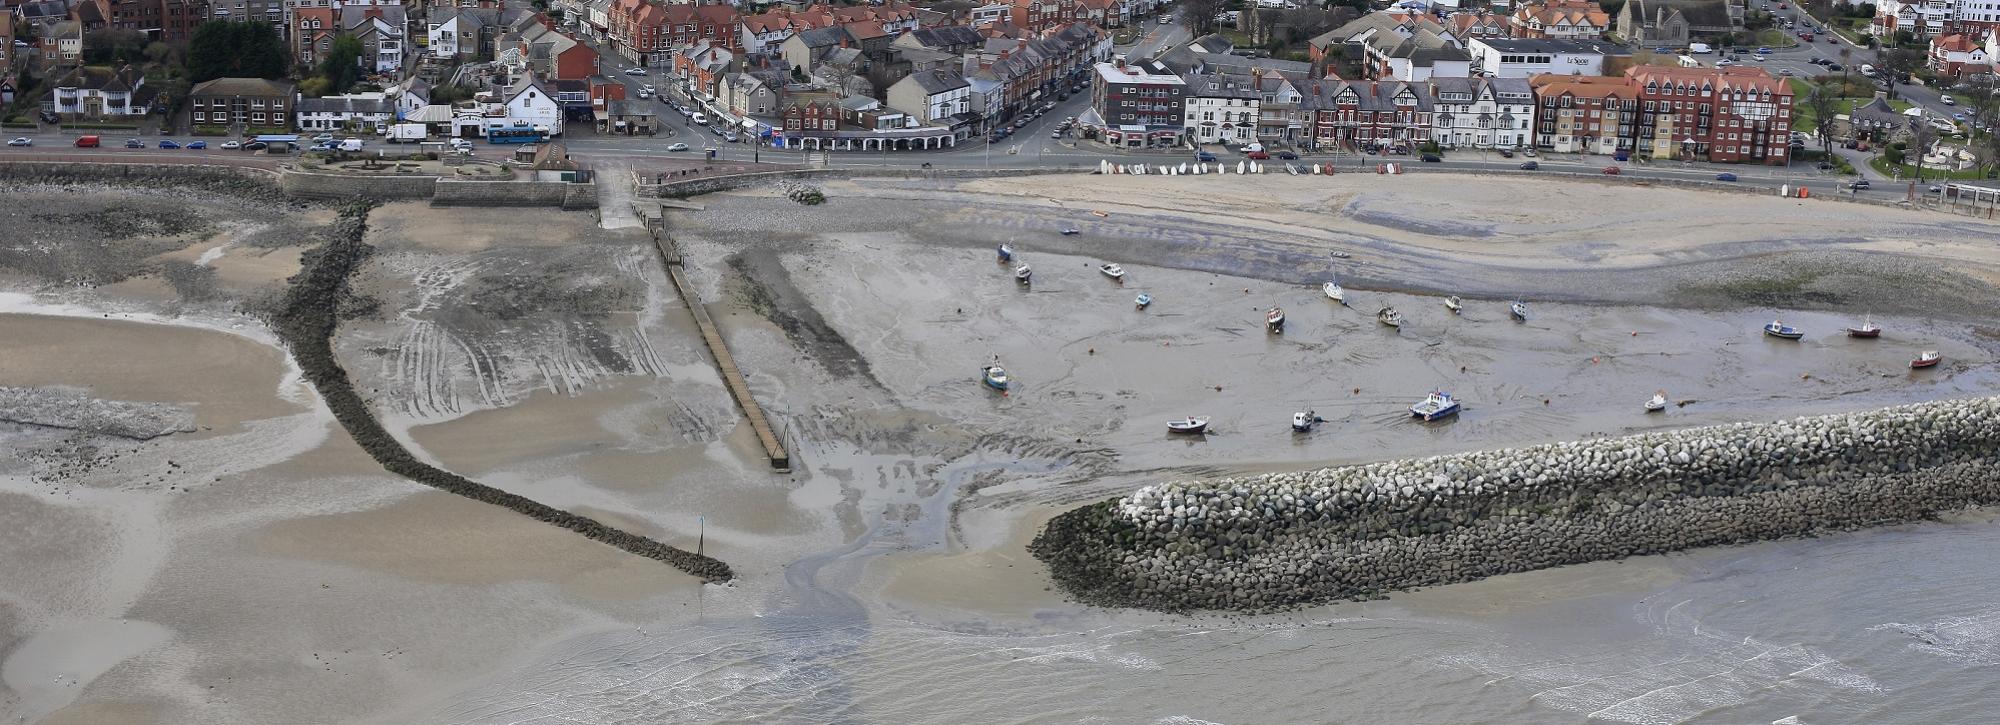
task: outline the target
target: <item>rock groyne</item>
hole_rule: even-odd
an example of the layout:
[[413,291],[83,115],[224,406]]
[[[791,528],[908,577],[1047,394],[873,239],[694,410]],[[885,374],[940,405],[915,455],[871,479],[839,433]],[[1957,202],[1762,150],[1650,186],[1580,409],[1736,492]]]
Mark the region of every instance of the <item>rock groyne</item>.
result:
[[1993,465],[2000,450],[2000,397],[1928,403],[1770,423],[1748,423],[1204,482],[1166,483],[1066,513],[1051,521],[1030,547],[1069,593],[1088,603],[1170,610],[1273,610],[1570,564],[1927,519],[1948,510],[2000,503],[2000,478]]

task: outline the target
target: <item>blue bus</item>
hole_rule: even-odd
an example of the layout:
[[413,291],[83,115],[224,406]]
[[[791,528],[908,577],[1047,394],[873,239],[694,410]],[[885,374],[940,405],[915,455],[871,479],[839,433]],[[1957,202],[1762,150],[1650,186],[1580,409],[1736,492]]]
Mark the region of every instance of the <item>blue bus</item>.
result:
[[530,125],[516,125],[512,126],[494,126],[487,128],[486,137],[490,144],[529,144],[541,142],[542,138],[539,132]]

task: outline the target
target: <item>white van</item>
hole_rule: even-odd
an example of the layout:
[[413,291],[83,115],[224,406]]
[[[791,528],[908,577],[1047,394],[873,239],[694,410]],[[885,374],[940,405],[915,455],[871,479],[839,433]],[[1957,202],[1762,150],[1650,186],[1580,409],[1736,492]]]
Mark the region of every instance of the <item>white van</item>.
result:
[[693,124],[697,126],[705,126],[708,122],[706,115],[700,112],[696,112],[691,115],[690,119]]
[[359,152],[363,150],[364,142],[358,138],[350,138],[339,141],[338,149],[344,152]]
[[1862,64],[1859,71],[1864,76],[1872,77],[1875,73],[1875,67],[1869,64]]
[[1688,49],[1690,54],[1708,54],[1712,52],[1711,47],[1706,44],[1700,43],[1690,43]]

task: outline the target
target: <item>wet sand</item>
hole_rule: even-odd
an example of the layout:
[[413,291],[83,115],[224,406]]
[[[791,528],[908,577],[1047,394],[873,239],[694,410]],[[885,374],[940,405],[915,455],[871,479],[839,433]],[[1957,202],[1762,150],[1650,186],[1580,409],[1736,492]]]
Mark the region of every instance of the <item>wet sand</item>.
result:
[[[701,587],[669,568],[386,475],[286,381],[283,360],[252,325],[244,338],[152,323],[0,315],[0,333],[78,346],[0,357],[0,376],[195,406],[215,443],[173,435],[97,472],[36,486],[30,465],[0,461],[0,585],[0,653],[52,646],[87,656],[60,671],[0,661],[0,710],[58,722],[824,722],[1108,721],[1633,722],[1908,721],[1873,710],[1944,681],[1876,624],[1976,617],[1993,584],[1927,564],[1938,552],[1977,551],[1996,529],[1983,520],[1558,569],[1271,617],[1179,618],[1070,605],[1023,548],[1048,516],[1155,481],[1428,454],[1981,394],[1995,385],[1995,338],[1973,319],[1994,310],[1992,226],[1870,207],[1543,181],[1497,189],[1476,179],[1427,175],[1299,181],[1057,177],[1020,182],[828,182],[829,204],[802,208],[763,188],[711,196],[670,218],[709,309],[797,457],[792,475],[768,473],[641,236],[598,229],[587,216],[385,205],[368,238],[380,248],[356,285],[381,311],[343,324],[337,351],[377,411],[419,456],[494,485],[721,557],[739,572],[734,585]],[[212,305],[240,302],[297,258],[288,250],[261,255],[248,245],[174,251],[242,274]],[[171,286],[74,294],[16,285],[91,310],[158,309]],[[1440,385],[1467,402],[1458,420],[1423,426],[1404,408]],[[1033,287],[1018,288],[990,249],[1011,239],[1037,271]],[[978,385],[978,367],[999,354],[1018,384],[1003,397]],[[1790,620],[1798,600],[1845,614],[1822,635]],[[1211,415],[1217,433],[1197,440],[1168,436],[1166,418]],[[1895,583],[1896,597],[1862,607],[1866,589],[1828,566]],[[1802,343],[1764,339],[1756,328],[1774,316],[1809,330]],[[87,640],[66,633],[122,621],[153,635]],[[1834,331],[1871,311],[1884,339],[1850,341]],[[1311,434],[1290,433],[1289,413],[1309,407],[1330,421]],[[1317,284],[1332,273],[1351,287],[1347,309],[1325,300]],[[1944,351],[1942,368],[1914,374],[1903,365],[1920,348]],[[1649,417],[1638,406],[1660,388],[1686,404]],[[1282,336],[1262,330],[1261,311],[1278,303],[1291,321]],[[1806,280],[1757,277],[1773,260],[1813,271]],[[1954,297],[1934,316],[1887,296]],[[1506,320],[1504,301],[1520,294],[1534,310],[1525,324]],[[58,445],[51,435],[0,430],[0,442]],[[1409,317],[1400,333],[1372,320],[1384,303]],[[1122,287],[1093,271],[1107,259],[1128,269]],[[1439,291],[1466,295],[1465,315],[1446,313]],[[1668,698],[1681,681],[1703,682],[1697,696]],[[119,360],[165,360],[137,376]]]

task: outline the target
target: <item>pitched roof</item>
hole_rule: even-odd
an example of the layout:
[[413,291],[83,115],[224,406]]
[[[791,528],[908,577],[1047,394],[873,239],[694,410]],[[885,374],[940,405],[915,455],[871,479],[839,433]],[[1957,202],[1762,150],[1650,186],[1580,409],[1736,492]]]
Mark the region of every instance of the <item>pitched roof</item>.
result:
[[938,26],[921,28],[905,32],[905,36],[928,48],[951,47],[967,47],[980,45],[984,39],[977,30],[964,26]]
[[927,95],[934,95],[948,92],[969,86],[968,82],[960,75],[941,70],[930,70],[911,74],[908,78],[919,85]]
[[1679,13],[1691,29],[1698,31],[1707,28],[1727,29],[1734,26],[1726,0],[1630,0],[1629,5],[1633,15],[1641,24],[1649,27],[1654,26],[1662,19],[1669,18],[1675,13]]
[[848,40],[849,36],[845,27],[834,27],[816,28],[799,32],[794,36],[808,48],[815,48],[837,46]]
[[1602,98],[1613,97],[1624,99],[1636,98],[1637,93],[1624,78],[1589,76],[1575,76],[1555,74],[1539,74],[1529,79],[1537,97],[1549,97],[1567,94],[1576,97]]
[[1524,5],[1514,13],[1513,18],[1524,24],[1537,21],[1544,28],[1562,25],[1593,27],[1603,29],[1609,27],[1610,17],[1595,0],[1553,0],[1552,2]]
[[635,116],[646,117],[657,116],[655,105],[649,101],[643,102],[635,100],[619,99],[612,99],[606,102],[606,109],[609,115],[618,116]]
[[297,85],[288,80],[276,80],[253,78],[218,78],[195,85],[188,93],[192,96],[198,95],[253,96],[292,96]]
[[102,67],[82,67],[74,70],[53,86],[61,88],[75,88],[108,92],[129,92],[143,85],[144,75],[131,68],[117,69]]

